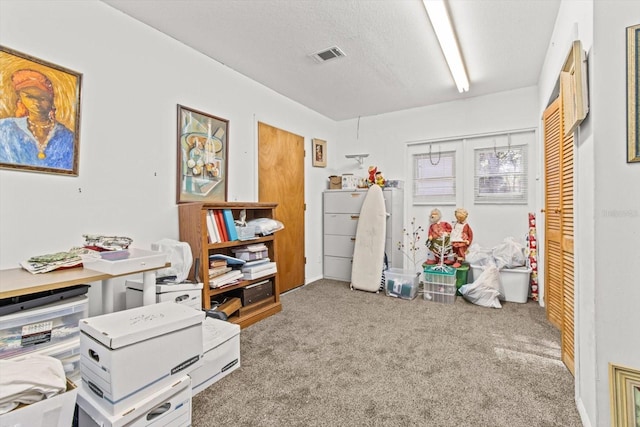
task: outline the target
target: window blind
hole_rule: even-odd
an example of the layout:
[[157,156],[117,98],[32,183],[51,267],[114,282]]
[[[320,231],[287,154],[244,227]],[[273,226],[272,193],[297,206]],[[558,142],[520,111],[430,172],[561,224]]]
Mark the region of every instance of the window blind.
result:
[[510,145],[500,147],[484,148],[474,150],[475,154],[474,203],[497,203],[524,204],[528,203],[527,147],[525,145],[515,146]]
[[413,182],[413,200],[414,204],[429,204],[456,203],[455,151],[447,151],[449,152],[429,153],[413,154],[413,169],[414,173]]

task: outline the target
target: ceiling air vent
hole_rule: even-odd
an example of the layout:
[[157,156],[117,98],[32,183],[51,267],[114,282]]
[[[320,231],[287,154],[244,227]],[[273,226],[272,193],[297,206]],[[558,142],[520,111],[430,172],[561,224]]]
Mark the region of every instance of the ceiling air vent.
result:
[[316,61],[321,63],[336,58],[344,57],[345,54],[339,47],[335,46],[315,53],[312,56]]

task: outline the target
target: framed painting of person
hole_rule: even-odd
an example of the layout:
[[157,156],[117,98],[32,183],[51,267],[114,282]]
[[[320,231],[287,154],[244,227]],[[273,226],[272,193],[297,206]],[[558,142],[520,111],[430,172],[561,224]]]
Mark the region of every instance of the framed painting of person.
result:
[[326,141],[318,139],[312,139],[312,146],[313,158],[312,165],[315,167],[326,167],[327,165]]
[[81,83],[82,74],[13,50],[0,45],[0,168],[25,171],[78,176]]

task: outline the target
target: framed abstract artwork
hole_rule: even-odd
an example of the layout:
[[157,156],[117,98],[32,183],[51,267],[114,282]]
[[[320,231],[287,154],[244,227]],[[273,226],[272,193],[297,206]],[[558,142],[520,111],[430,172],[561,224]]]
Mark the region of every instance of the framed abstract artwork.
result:
[[0,45],[0,168],[53,174],[78,175],[81,84],[82,74],[8,48]]
[[228,145],[229,121],[224,119],[180,105],[178,105],[177,146],[178,144],[177,161],[177,203],[190,202],[218,202],[227,200]]
[[640,67],[640,55],[638,55],[638,49],[640,49],[640,25],[636,25],[627,28],[627,127],[627,163],[640,162],[640,113],[638,108],[638,104],[640,99],[639,91]]
[[638,370],[609,363],[609,370],[610,391],[611,405],[611,413],[612,425],[618,427],[640,427],[640,371]]
[[312,151],[313,155],[312,160],[313,158],[312,165],[315,167],[327,167],[327,145],[326,141],[318,139],[312,139]]

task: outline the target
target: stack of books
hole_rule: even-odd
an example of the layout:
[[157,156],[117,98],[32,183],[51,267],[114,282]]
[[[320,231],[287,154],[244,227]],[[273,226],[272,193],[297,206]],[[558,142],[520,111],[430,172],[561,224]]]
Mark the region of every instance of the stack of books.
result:
[[225,286],[233,285],[243,279],[243,274],[239,268],[232,268],[229,264],[240,266],[245,263],[235,263],[228,257],[220,255],[211,255],[209,262],[209,286],[212,288],[219,288]]
[[269,258],[263,258],[258,260],[248,261],[242,266],[241,271],[245,280],[252,280],[274,274],[277,272],[277,267],[275,262],[271,262]]
[[233,249],[232,250],[235,256],[236,257],[245,261],[260,260],[268,257],[268,250],[267,246],[263,243],[259,243],[257,244],[253,244],[241,246]]
[[208,234],[208,243],[216,243],[239,240],[232,211],[229,209],[211,209],[207,211],[206,219]]

